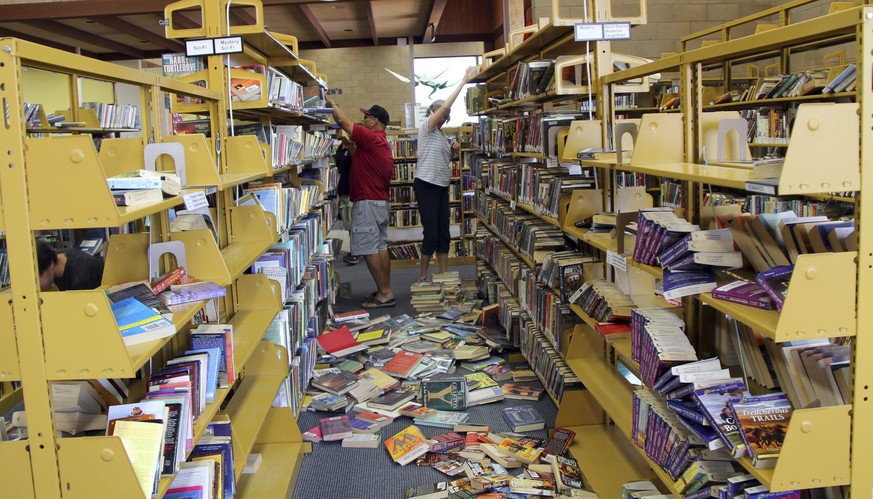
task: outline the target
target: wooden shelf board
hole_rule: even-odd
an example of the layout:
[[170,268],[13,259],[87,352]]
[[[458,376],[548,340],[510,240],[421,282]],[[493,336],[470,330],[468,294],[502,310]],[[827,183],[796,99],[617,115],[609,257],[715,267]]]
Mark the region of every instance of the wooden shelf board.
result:
[[232,423],[234,430],[234,438],[239,446],[243,451],[243,455],[235,457],[235,475],[239,477],[254,444],[258,433],[268,411],[284,378],[280,375],[274,376],[250,376],[243,380],[231,401],[228,405],[226,411]]
[[536,216],[542,220],[560,229],[562,228],[558,220],[550,216],[539,213],[537,209],[534,207],[525,203],[517,202],[516,207],[520,208],[525,211],[531,214]]
[[240,367],[245,366],[261,340],[266,330],[276,316],[277,310],[248,310],[242,309],[236,313],[229,323],[233,329],[233,343],[234,363],[237,370],[236,376],[239,377]]
[[618,372],[614,367],[610,365],[601,357],[592,357],[588,358],[576,358],[566,359],[567,363],[604,410],[626,436],[631,434],[632,420],[632,397],[634,389]]
[[733,168],[687,163],[667,163],[663,164],[641,165],[630,164],[622,167],[625,170],[682,180],[745,190],[746,182],[752,180],[750,171]]
[[615,350],[617,355],[623,360],[623,364],[639,379],[642,379],[640,372],[639,363],[632,359],[631,346],[631,339],[620,339],[613,342],[612,345]]
[[221,254],[229,272],[232,280],[234,280],[253,264],[273,243],[272,241],[240,241],[231,244],[221,250]]
[[[169,342],[175,337],[171,336],[169,337],[126,347],[134,370],[138,370]],[[206,301],[198,301],[196,302],[169,307],[173,312],[173,322],[177,332],[188,323],[191,319],[202,307]]]
[[619,429],[610,425],[591,425],[568,428],[577,433],[576,437],[569,450],[574,459],[576,459],[584,476],[586,482],[599,496],[604,498],[615,497],[622,485],[627,482],[643,480],[651,477],[652,473],[644,460],[632,449],[633,445]]
[[221,174],[219,177],[221,185],[217,186],[219,190],[223,190],[265,177],[266,175],[266,171],[259,170],[257,171],[253,171],[237,173],[231,173]]
[[774,310],[764,310],[749,306],[734,303],[714,298],[710,293],[700,293],[699,298],[702,302],[711,306],[715,309],[733,318],[772,339],[775,335],[779,320],[779,313]]
[[237,486],[236,498],[255,498],[259,499],[270,497],[274,498],[287,497],[289,492],[293,490],[300,469],[307,444],[303,443],[270,443],[255,445],[251,452],[262,454],[262,463],[255,474],[241,474]]
[[568,35],[572,35],[572,26],[556,26],[549,24],[531,35],[530,37],[518,46],[510,53],[504,55],[496,60],[487,68],[474,78],[470,83],[484,83],[511,68],[519,61],[536,54],[545,48],[561,38]]
[[[761,107],[770,104],[779,104],[808,101],[825,101],[834,100],[840,98],[852,98],[856,97],[856,92],[841,92],[839,93],[817,94],[789,97],[772,98],[748,101],[743,101],[704,106],[704,111],[720,109],[744,107]],[[770,145],[768,144],[759,144],[762,145]]]
[[140,132],[140,129],[132,128],[105,128],[83,127],[70,127],[64,128],[48,127],[27,127],[27,133],[71,133],[73,132],[99,134],[127,132],[134,133]]

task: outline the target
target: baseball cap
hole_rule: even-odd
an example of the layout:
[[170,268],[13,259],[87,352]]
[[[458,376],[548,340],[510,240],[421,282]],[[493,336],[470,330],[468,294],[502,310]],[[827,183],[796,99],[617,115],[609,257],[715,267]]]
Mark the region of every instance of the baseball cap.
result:
[[368,109],[360,108],[360,111],[366,115],[369,115],[374,117],[384,125],[388,125],[389,119],[389,113],[381,106],[377,105],[373,105]]

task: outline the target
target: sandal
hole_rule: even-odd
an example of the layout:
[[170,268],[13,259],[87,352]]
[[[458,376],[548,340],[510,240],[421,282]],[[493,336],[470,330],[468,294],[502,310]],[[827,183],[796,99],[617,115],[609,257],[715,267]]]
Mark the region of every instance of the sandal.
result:
[[367,309],[384,308],[388,308],[396,306],[396,299],[393,298],[386,301],[380,301],[377,297],[373,297],[364,301],[361,305],[362,308]]

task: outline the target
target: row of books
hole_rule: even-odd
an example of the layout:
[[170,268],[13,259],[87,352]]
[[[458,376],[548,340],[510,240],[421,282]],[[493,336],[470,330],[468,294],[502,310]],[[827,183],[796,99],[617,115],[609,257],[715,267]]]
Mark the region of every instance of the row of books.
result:
[[[414,242],[390,242],[388,246],[388,251],[392,260],[416,260],[421,258],[421,241]],[[468,241],[455,239],[451,241],[449,248],[449,257],[452,258],[471,254],[468,247],[470,243]]]
[[560,200],[571,195],[574,189],[594,188],[594,179],[583,174],[571,174],[567,168],[559,167],[550,167],[537,163],[518,164],[520,184],[517,190],[517,201],[533,207],[541,213],[558,219]]
[[521,270],[521,277],[518,288],[519,293],[517,297],[521,306],[537,323],[546,335],[553,340],[553,344],[559,344],[563,333],[580,322],[579,318],[552,288],[536,282],[536,273],[531,269],[524,267]]
[[277,233],[282,233],[288,230],[296,224],[300,218],[308,213],[314,204],[323,198],[323,193],[320,185],[316,183],[297,186],[285,186],[278,182],[261,183],[251,182],[243,191],[243,196],[236,201],[239,206],[257,204],[264,210],[271,213],[275,216],[276,224],[275,229]]
[[83,102],[80,109],[94,109],[96,113],[98,122],[100,128],[126,128],[128,129],[137,128],[139,123],[139,107],[135,105],[128,105],[108,104],[100,102]]
[[540,94],[546,91],[553,79],[555,61],[550,59],[522,61],[517,64],[516,69],[509,91],[509,97],[513,100],[519,100],[528,97]]
[[391,145],[393,152],[393,156],[395,160],[406,159],[415,159],[417,156],[417,137],[391,137],[389,140],[389,145]]
[[747,140],[752,143],[759,144],[788,144],[790,135],[790,124],[793,122],[796,111],[792,108],[787,109],[777,108],[762,108],[756,109],[741,110],[739,115],[748,121],[748,133]]

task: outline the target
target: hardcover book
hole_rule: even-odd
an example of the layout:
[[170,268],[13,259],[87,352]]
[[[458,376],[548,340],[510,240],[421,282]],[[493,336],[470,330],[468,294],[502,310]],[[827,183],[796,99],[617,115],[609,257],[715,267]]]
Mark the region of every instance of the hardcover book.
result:
[[542,459],[545,461],[551,461],[553,456],[564,454],[569,448],[575,438],[575,432],[571,430],[563,428],[555,428],[554,433],[544,446]]
[[423,356],[418,353],[411,352],[400,350],[402,351],[398,352],[383,366],[382,371],[390,375],[405,378],[409,377],[409,376],[422,360]]
[[431,452],[443,453],[455,449],[462,447],[466,438],[455,432],[449,432],[429,438],[428,442],[431,448]]
[[343,395],[358,385],[358,377],[353,373],[342,371],[334,373],[329,373],[312,379],[312,386],[319,389],[335,395]]
[[367,349],[366,345],[358,343],[352,335],[348,327],[344,326],[340,328],[323,334],[316,338],[320,347],[326,352],[337,357],[344,356]]
[[422,403],[427,407],[439,410],[454,411],[462,411],[466,409],[467,405],[467,385],[465,377],[448,377],[437,379],[426,379],[421,381]]
[[395,390],[370,400],[369,404],[371,407],[388,410],[393,410],[406,404],[414,398],[414,394],[400,390]]
[[514,432],[524,432],[544,429],[545,425],[545,421],[535,408],[530,405],[523,405],[519,406],[513,406],[502,408],[502,414],[503,418]]

